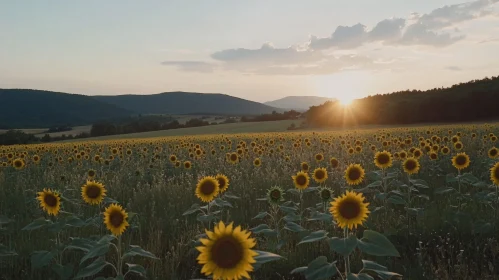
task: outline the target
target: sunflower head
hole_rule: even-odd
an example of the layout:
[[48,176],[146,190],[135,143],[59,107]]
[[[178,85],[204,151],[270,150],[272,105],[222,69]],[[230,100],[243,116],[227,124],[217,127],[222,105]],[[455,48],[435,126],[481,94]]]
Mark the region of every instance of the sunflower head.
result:
[[233,164],[235,164],[239,161],[239,157],[237,153],[233,152],[232,154],[231,152],[228,156],[228,161]]
[[360,164],[350,164],[345,171],[345,176],[344,174],[345,179],[349,186],[350,185],[356,185],[360,184],[363,180],[365,175],[365,171],[364,170]]
[[498,187],[499,187],[499,163],[498,161],[490,170],[490,178],[493,183]]
[[319,153],[315,155],[315,160],[319,162],[323,160],[324,158],[323,154],[321,153]]
[[89,169],[87,172],[87,176],[91,179],[95,177],[96,175],[96,171],[92,169]]
[[38,192],[37,200],[39,201],[40,205],[41,208],[50,215],[57,216],[60,210],[61,204],[60,200],[61,200],[59,195],[57,192],[53,191],[50,189],[43,189],[43,191],[42,192]]
[[94,205],[101,203],[106,195],[106,190],[103,184],[100,183],[95,181],[88,181],[82,186],[81,191],[82,197],[83,199],[87,204]]
[[441,150],[442,154],[447,155],[450,153],[450,149],[446,146],[443,146]]
[[499,150],[495,147],[491,148],[488,152],[488,154],[489,158],[494,159],[498,158],[499,156]]
[[105,209],[104,216],[104,223],[109,231],[114,235],[117,236],[121,235],[126,229],[129,225],[128,220],[128,214],[120,205],[116,204],[112,204]]
[[415,174],[419,172],[420,166],[419,161],[415,158],[408,158],[402,163],[404,171],[405,172],[408,174]]
[[219,183],[217,179],[211,176],[205,176],[198,181],[195,192],[196,195],[201,201],[206,202],[211,202],[218,194],[220,190],[219,187]]
[[176,155],[172,154],[169,158],[170,162],[174,163],[178,160],[177,159]]
[[222,193],[226,191],[228,189],[229,185],[229,180],[227,176],[222,174],[219,174],[214,178],[218,181],[219,185],[219,189],[220,193]]
[[292,176],[293,181],[296,188],[300,190],[302,190],[306,189],[309,185],[310,179],[308,173],[301,171],[294,176]]
[[452,158],[452,164],[456,169],[461,170],[465,169],[466,168],[470,165],[470,160],[469,156],[465,153],[458,153],[457,155]]
[[457,150],[462,150],[463,148],[464,147],[462,142],[458,141],[459,142],[454,143],[454,148]]
[[330,211],[337,223],[342,229],[346,228],[350,229],[357,228],[357,226],[362,225],[367,218],[370,212],[367,208],[369,204],[364,202],[365,199],[362,193],[357,193],[352,191],[348,191],[341,196],[334,199],[331,203]]
[[333,157],[333,158],[330,159],[330,163],[332,168],[334,169],[338,168],[339,164],[339,163],[338,159],[337,159]]
[[316,183],[322,183],[326,181],[328,177],[328,174],[326,168],[316,168],[313,172],[313,178]]
[[200,253],[197,259],[198,263],[203,266],[200,272],[207,276],[213,275],[213,279],[235,279],[250,278],[249,272],[253,271],[253,264],[257,261],[253,258],[258,255],[252,248],[256,245],[255,239],[249,237],[251,233],[246,230],[242,230],[240,226],[234,227],[232,223],[226,226],[222,221],[214,227],[214,231],[206,231],[207,238],[199,239],[203,246],[195,247]]
[[253,162],[253,164],[256,168],[257,167],[261,166],[261,159],[259,158],[255,158]]
[[429,156],[431,160],[437,160],[438,158],[438,153],[433,151],[431,152],[430,152]]
[[299,165],[301,165],[301,170],[304,172],[308,172],[310,168],[309,164],[307,162],[303,162]]
[[284,190],[278,186],[273,186],[275,187],[271,187],[267,192],[267,200],[272,204],[277,204],[285,199],[283,198],[284,194]]
[[16,170],[20,170],[24,169],[25,165],[25,163],[23,159],[21,158],[17,158],[12,161],[12,165]]
[[185,161],[183,164],[184,168],[187,169],[191,169],[192,167],[192,163],[189,161]]
[[382,152],[378,152],[375,154],[374,161],[375,165],[379,168],[384,169],[389,167],[392,166],[392,156],[390,152],[384,151]]
[[333,192],[330,188],[324,187],[323,187],[318,190],[318,194],[321,199],[323,202],[327,202],[331,200],[333,197]]

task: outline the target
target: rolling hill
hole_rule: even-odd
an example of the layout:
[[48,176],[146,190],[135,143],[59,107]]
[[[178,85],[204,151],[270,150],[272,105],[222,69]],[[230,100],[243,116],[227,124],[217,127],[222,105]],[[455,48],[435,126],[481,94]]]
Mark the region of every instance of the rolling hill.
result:
[[313,96],[289,96],[276,100],[263,103],[273,107],[284,109],[293,109],[301,111],[309,110],[309,107],[314,106],[320,105],[328,101],[334,101],[335,99],[325,97]]
[[116,119],[130,116],[132,112],[114,105],[101,102],[89,96],[39,90],[21,89],[0,89],[0,102],[1,106],[0,115],[0,129],[25,128],[33,128],[48,127],[68,124],[73,126],[76,125],[86,125],[101,120],[105,120]]
[[146,95],[128,95],[106,96],[94,96],[93,98],[99,101],[104,102],[141,114],[196,114],[229,115],[255,115],[269,113],[275,110],[280,112],[280,110],[260,103],[239,98],[223,94],[210,94],[186,92],[165,92],[165,93]]

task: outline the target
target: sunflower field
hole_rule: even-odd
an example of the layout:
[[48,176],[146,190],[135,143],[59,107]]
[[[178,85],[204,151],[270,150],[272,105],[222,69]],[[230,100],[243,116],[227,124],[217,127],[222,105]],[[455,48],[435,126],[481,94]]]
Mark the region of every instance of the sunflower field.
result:
[[134,139],[0,147],[0,279],[343,279],[497,279],[499,271],[499,151],[496,147],[499,124],[476,124],[341,131],[211,135]]

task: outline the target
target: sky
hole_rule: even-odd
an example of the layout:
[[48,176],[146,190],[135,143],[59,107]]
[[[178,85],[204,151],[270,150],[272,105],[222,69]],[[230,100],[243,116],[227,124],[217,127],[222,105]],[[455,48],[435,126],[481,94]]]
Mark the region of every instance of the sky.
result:
[[205,1],[151,1],[114,0],[58,1],[54,0],[24,1],[0,0],[0,88],[31,88],[92,95],[149,94],[170,91],[184,91],[227,94],[255,101],[264,102],[292,95],[309,95],[330,97],[346,100],[374,94],[410,89],[425,89],[446,86],[475,79],[499,75],[499,0],[479,0],[468,2],[445,0],[348,0],[272,0],[235,1],[231,0]]

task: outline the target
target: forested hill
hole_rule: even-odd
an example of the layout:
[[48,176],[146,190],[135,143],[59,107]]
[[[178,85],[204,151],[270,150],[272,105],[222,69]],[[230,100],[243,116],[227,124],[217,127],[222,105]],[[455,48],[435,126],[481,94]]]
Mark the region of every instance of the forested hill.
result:
[[332,126],[378,124],[400,124],[442,122],[459,122],[499,120],[499,76],[457,84],[447,88],[439,88],[423,91],[416,90],[396,92],[389,94],[380,94],[356,100],[348,107],[343,107],[337,102],[327,102],[322,105],[312,107],[306,112],[308,124],[319,126]]
[[104,102],[142,114],[208,114],[231,115],[257,115],[270,113],[275,110],[279,111],[281,110],[260,103],[239,98],[223,94],[212,94],[185,92],[165,92],[165,93],[146,95],[128,95],[106,96],[95,96],[94,99]]
[[85,125],[102,120],[111,120],[130,116],[133,112],[113,105],[98,101],[91,97],[83,95],[63,93],[39,90],[21,89],[0,89],[0,129],[25,128],[46,128],[54,126],[69,124],[70,125]]

